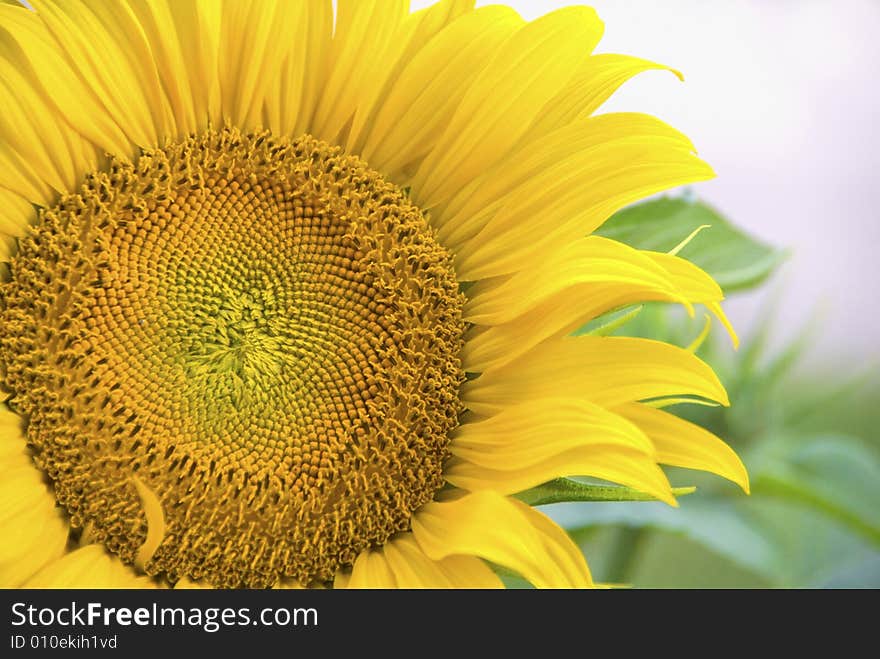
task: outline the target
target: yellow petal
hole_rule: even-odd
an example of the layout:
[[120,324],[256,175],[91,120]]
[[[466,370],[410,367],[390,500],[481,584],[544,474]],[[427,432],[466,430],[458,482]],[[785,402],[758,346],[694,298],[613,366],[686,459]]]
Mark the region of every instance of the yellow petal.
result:
[[205,129],[211,122],[215,127],[221,124],[218,64],[222,2],[218,0],[160,0],[153,2],[134,0],[129,5],[150,45],[153,60],[172,114],[177,138]]
[[135,560],[135,565],[142,570],[146,564],[153,556],[164,538],[166,527],[164,513],[161,501],[153,489],[144,483],[136,474],[131,478],[141,500],[147,522],[147,535],[144,542],[138,550]]
[[[98,96],[82,79],[76,66],[70,63],[65,54],[36,13],[8,5],[0,5],[0,52],[11,61],[46,102],[54,116],[67,122],[70,127],[105,152],[113,153],[121,157],[131,156],[134,152],[133,144],[105,107]],[[42,124],[49,119],[40,119]]]
[[687,305],[689,301],[679,293],[665,270],[639,251],[616,241],[597,236],[589,236],[567,244],[552,254],[536,268],[521,271],[500,282],[477,282],[468,291],[469,298],[464,311],[466,320],[473,323],[495,325],[513,320],[558,292],[569,287],[584,285],[584,294],[597,285],[601,285],[604,292],[616,298],[629,289],[655,290],[663,294],[666,299],[678,300]]
[[593,10],[585,7],[568,7],[549,14],[523,27],[508,40],[489,64],[476,78],[466,93],[432,152],[424,159],[413,179],[413,195],[422,208],[429,209],[448,199],[487,168],[499,161],[518,141],[541,108],[566,84],[573,74],[574,69],[596,44],[601,36],[602,25]]
[[16,152],[8,142],[0,142],[0,186],[9,190],[25,198],[33,204],[47,206],[56,198],[56,194],[34,167],[27,162],[26,157]]
[[566,532],[548,517],[516,499],[506,499],[525,516],[531,524],[542,536],[544,540],[544,545],[552,561],[561,567],[574,587],[594,587],[590,573],[583,552],[571,539]]
[[4,406],[0,406],[0,587],[18,587],[39,570],[64,554],[69,533],[67,521],[58,507],[40,472],[27,452],[21,430],[21,419]]
[[[87,3],[70,4],[48,0],[34,0],[32,4],[49,32],[59,45],[60,50],[69,62],[74,63],[77,73],[131,142],[143,147],[152,147],[158,144],[166,107],[154,70],[144,78],[140,74],[151,71],[141,59],[148,51],[143,33],[136,21],[127,16],[125,23],[115,25],[115,30],[109,31]],[[125,14],[124,7],[115,12],[108,10],[103,12],[103,16]],[[129,29],[124,33],[118,32],[121,26]],[[160,125],[158,130],[154,117]]]
[[37,217],[37,212],[33,204],[25,197],[9,189],[0,187],[0,233],[16,236],[22,235],[29,225],[35,222]]
[[11,255],[15,252],[16,246],[16,241],[15,237],[0,231],[0,263],[9,259]]
[[475,413],[485,415],[495,414],[508,407],[537,397],[568,396],[573,390],[593,402],[606,407],[649,398],[680,395],[696,395],[728,405],[726,392],[711,368],[695,356],[680,348],[654,340],[620,337],[580,336],[549,340],[507,365],[487,372],[463,385],[461,392],[463,403]]
[[570,243],[532,269],[524,269],[509,278],[475,283],[468,291],[469,301],[465,307],[466,319],[473,323],[493,325],[488,328],[478,326],[471,329],[462,353],[464,369],[472,373],[502,366],[549,338],[567,334],[601,314],[625,305],[651,301],[681,302],[693,315],[692,304],[703,303],[720,318],[737,344],[736,335],[718,304],[723,297],[722,291],[706,272],[679,257],[654,252],[634,250],[619,243],[595,236]]
[[409,27],[408,42],[401,58],[403,64],[413,59],[426,43],[443,30],[458,19],[474,12],[476,0],[439,0],[430,6],[417,11],[409,15],[405,21],[410,23]]
[[[504,452],[496,452],[496,468],[490,467],[460,458],[454,457],[448,462],[444,474],[448,481],[457,487],[471,491],[490,490],[503,494],[515,494],[557,478],[575,476],[588,476],[621,484],[652,496],[673,506],[677,505],[667,478],[657,465],[653,455],[630,447],[611,445],[594,445],[573,448],[560,453],[555,453],[522,467],[502,465]],[[482,462],[491,462],[485,458]]]
[[[695,156],[684,142],[644,133],[634,135],[625,131],[615,134],[609,132],[607,140],[548,166],[520,185],[493,210],[478,233],[465,239],[464,233],[447,239],[456,256],[456,270],[460,281],[474,281],[484,278],[508,274],[540,261],[560,246],[595,230],[613,213],[628,204],[660,191],[713,177],[711,168]],[[444,229],[455,225],[445,225],[440,234],[444,240]]]
[[719,302],[706,302],[705,305],[720,321],[724,326],[730,337],[734,348],[739,348],[739,339],[729,319],[728,319]]
[[330,64],[330,56],[333,38],[334,11],[331,0],[319,0],[311,3],[303,3],[308,5],[308,33],[307,54],[299,113],[292,135],[300,135],[307,132],[313,132],[312,122],[325,85]]
[[376,58],[381,57],[392,44],[402,22],[408,13],[408,2],[404,0],[339,0],[334,37],[332,44],[330,59],[331,64],[313,120],[310,131],[317,137],[333,143],[338,141],[345,126],[353,117],[361,100],[370,94],[371,86],[377,82],[374,69]]
[[407,533],[405,537],[397,538],[388,542],[382,547],[382,551],[394,576],[398,587],[407,589],[426,588],[451,588],[452,584],[446,577],[443,571],[439,569],[438,562],[432,560],[425,555],[415,542],[411,535]]
[[[346,141],[346,151],[361,154],[368,132],[372,130],[375,115],[403,70],[410,63],[425,44],[457,18],[473,9],[474,0],[442,0],[433,5],[409,15],[401,21],[398,31],[391,39],[383,53],[371,58],[372,66],[367,76],[373,83],[365,89],[358,103]],[[382,170],[388,175],[388,170]]]
[[710,275],[697,266],[682,258],[668,254],[658,252],[644,251],[645,255],[650,258],[667,272],[672,280],[687,298],[696,303],[702,303],[713,313],[726,328],[735,348],[739,346],[739,339],[730,322],[721,308],[720,303],[724,298],[722,290]]
[[425,45],[405,67],[377,111],[361,152],[366,161],[395,180],[403,179],[404,168],[419,161],[433,148],[475,76],[479,74],[501,46],[524,21],[509,7],[495,5],[481,8],[456,21]]
[[466,421],[452,433],[451,454],[483,466],[501,469],[523,468],[557,454],[579,447],[593,446],[621,445],[653,455],[654,449],[649,439],[636,426],[620,416],[580,398],[562,397],[530,400],[506,409],[494,416],[480,421]]
[[577,398],[530,399],[479,422],[465,422],[453,434],[450,450],[454,458],[448,462],[444,475],[452,484],[467,490],[492,489],[503,494],[516,493],[558,477],[589,476],[617,482],[650,494],[670,503],[674,503],[667,478],[656,464],[654,446],[639,428],[619,415]]
[[333,584],[333,589],[348,589],[351,577],[351,570],[341,569],[337,573],[334,579]]
[[569,334],[588,321],[603,313],[625,305],[654,300],[658,301],[669,300],[669,296],[655,289],[628,288],[617,285],[574,286],[562,291],[511,322],[489,327],[477,326],[471,329],[461,353],[464,370],[475,373],[500,368],[531,350],[544,341]]
[[78,549],[49,564],[25,583],[24,588],[118,589],[123,588],[156,588],[157,584],[148,577],[138,575],[133,568],[125,565],[116,557],[110,554],[100,545],[92,544]]
[[473,556],[459,555],[447,557],[436,563],[443,572],[447,580],[451,583],[453,588],[474,589],[498,589],[504,587],[503,583],[496,573],[481,559]]
[[285,35],[284,47],[278,52],[269,52],[269,57],[278,57],[280,67],[277,77],[272,83],[264,98],[264,112],[266,126],[275,133],[281,135],[299,135],[307,131],[326,72],[328,53],[332,37],[333,10],[330,2],[319,2],[282,3],[284,11],[289,14],[290,36]]
[[[5,188],[0,187],[0,235],[16,237],[23,235],[28,226],[36,220],[37,215],[34,206],[23,196]],[[7,259],[8,253],[0,253],[0,261]],[[2,242],[0,249],[6,244]]]
[[415,513],[412,523],[414,536],[419,546],[427,556],[437,561],[455,555],[473,555],[514,570],[536,586],[542,588],[553,587],[568,588],[587,587],[592,584],[588,568],[581,552],[561,529],[540,513],[516,501],[489,491],[484,491],[465,495],[453,501],[428,503]]
[[[42,95],[26,78],[11,61],[0,58],[0,96],[16,99],[14,103],[7,104],[0,116],[0,139],[6,149],[13,151],[19,156],[19,167],[26,167],[32,177],[51,187],[54,193],[67,193],[74,190],[81,183],[85,173],[94,169],[96,165],[96,154],[86,146],[81,136],[76,133],[60,118]],[[40,198],[31,197],[32,201],[45,205],[53,201],[57,194]]]
[[[396,588],[398,584],[383,551],[379,549],[365,549],[357,558],[352,568],[350,577],[346,587],[352,589],[369,589]],[[340,583],[335,587],[341,587]]]
[[449,556],[439,561],[434,561],[425,554],[418,545],[411,534],[407,532],[383,545],[382,550],[399,588],[502,588],[503,584],[495,573],[481,560],[472,556]]
[[[102,55],[108,66],[126,70],[126,74],[143,96],[138,102],[147,110],[155,127],[155,134],[160,142],[178,135],[178,130],[170,103],[164,89],[154,55],[153,47],[144,28],[130,2],[102,2],[88,4],[88,8],[98,19],[102,28],[94,27],[101,32],[102,43],[110,49]],[[81,21],[80,11],[73,14],[74,20]],[[89,38],[97,42],[95,35],[90,33]]]
[[538,139],[518,145],[510,155],[483,173],[471,184],[458,191],[435,218],[442,240],[454,248],[483,229],[517,190],[530,184],[533,179],[565,162],[570,167],[604,154],[606,161],[613,163],[614,147],[623,144],[641,143],[689,152],[693,151],[693,145],[687,137],[654,117],[636,113],[612,113],[593,117],[564,127]]
[[[292,3],[285,0],[264,0],[258,3],[247,0],[224,0],[221,22],[221,45],[218,62],[223,115],[235,125],[248,131],[264,127],[263,109],[265,104],[269,105],[268,114],[273,114],[280,123],[279,81],[285,62],[289,62],[293,50],[299,58],[304,58],[306,12],[305,3]],[[300,89],[289,88],[286,93],[298,96]],[[290,77],[287,82],[294,86],[297,80]]]
[[664,411],[643,404],[633,403],[619,407],[615,410],[641,428],[655,445],[657,452],[657,460],[664,464],[712,472],[739,484],[745,492],[749,493],[749,481],[747,472],[742,462],[735,452],[722,440],[703,428]]
[[586,59],[568,85],[545,106],[530,128],[527,135],[532,139],[566,125],[589,117],[624,83],[639,73],[650,70],[668,70],[683,80],[681,73],[666,66],[635,57],[615,54],[598,54]]
[[[4,456],[3,482],[0,486],[0,503],[3,507],[0,517],[0,586],[5,587],[17,587],[45,565],[61,556],[65,552],[69,531],[69,526],[60,509],[56,507],[54,498],[42,481],[41,475],[28,456],[22,451],[15,460],[10,456]],[[19,469],[10,469],[8,464],[14,461],[23,463]]]

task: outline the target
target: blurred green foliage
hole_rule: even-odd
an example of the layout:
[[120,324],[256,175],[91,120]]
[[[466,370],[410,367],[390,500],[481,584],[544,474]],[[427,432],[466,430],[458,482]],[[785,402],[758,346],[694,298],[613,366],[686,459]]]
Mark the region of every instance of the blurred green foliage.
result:
[[[733,445],[747,466],[752,484],[751,497],[718,477],[670,468],[670,479],[675,486],[697,485],[697,493],[681,499],[677,510],[656,502],[568,504],[552,507],[551,515],[569,529],[584,548],[597,580],[641,586],[693,587],[876,587],[880,586],[880,447],[876,431],[880,418],[880,379],[875,368],[854,375],[851,370],[803,370],[797,360],[809,347],[809,340],[799,341],[771,358],[763,347],[770,320],[757,336],[746,339],[740,352],[732,352],[723,336],[707,342],[697,353],[714,367],[730,393],[730,408],[678,404],[668,409],[709,429]],[[700,329],[698,323],[659,305],[646,307],[634,321],[618,329],[619,334],[653,336],[686,346]]]
[[[704,426],[730,443],[746,463],[752,483],[751,497],[717,476],[669,468],[673,486],[697,486],[697,493],[681,498],[679,510],[658,502],[564,503],[544,507],[584,548],[596,581],[646,587],[880,587],[880,409],[880,374],[876,365],[830,364],[826,369],[802,367],[801,359],[811,346],[808,331],[781,351],[771,354],[766,346],[773,327],[772,313],[767,313],[763,325],[735,352],[718,324],[697,354],[713,366],[728,390],[732,404],[729,408],[681,404],[666,409]],[[603,233],[642,248],[669,250],[701,223],[722,227],[716,236],[711,228],[695,238],[680,252],[726,283],[726,289],[746,289],[764,280],[779,261],[781,252],[752,240],[703,204],[683,199],[663,198],[625,210],[607,223]],[[699,334],[704,319],[699,315],[694,320],[672,305],[650,304],[638,310],[623,309],[592,326],[624,319],[612,332],[617,335],[646,336],[686,347]],[[660,240],[651,227],[660,226]],[[640,236],[653,236],[649,245]]]

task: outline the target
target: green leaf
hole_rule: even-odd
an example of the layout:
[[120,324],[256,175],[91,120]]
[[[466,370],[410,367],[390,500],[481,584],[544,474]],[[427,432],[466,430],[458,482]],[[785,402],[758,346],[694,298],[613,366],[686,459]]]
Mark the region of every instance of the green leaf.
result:
[[[566,478],[558,478],[515,495],[520,500],[530,505],[534,506],[566,502],[601,501],[607,502],[634,501],[656,501],[655,497],[627,487],[620,486],[587,484]],[[693,493],[696,489],[692,487],[672,488],[674,496],[681,496]]]
[[761,242],[743,232],[705,203],[681,198],[664,197],[628,207],[614,215],[596,233],[640,249],[669,252],[701,225],[711,225],[692,239],[678,254],[701,267],[714,277],[725,292],[753,287],[763,281],[786,256],[786,252]]
[[[750,497],[687,497],[677,510],[659,503],[603,503],[551,506],[542,510],[565,528],[582,545],[598,579],[613,578],[614,554],[621,549],[616,543],[598,545],[593,541],[620,527],[643,530],[648,533],[625,580],[635,586],[686,587],[729,587],[745,575],[728,574],[721,582],[714,577],[717,571],[729,572],[731,565],[767,581],[767,585],[787,587],[819,587],[845,576],[847,571],[865,564],[877,555],[876,547],[834,520],[802,503],[754,494]],[[665,547],[677,537],[688,542],[670,547],[656,556],[658,536],[667,538],[661,542]],[[695,556],[696,544],[712,553]],[[861,586],[876,587],[879,583],[872,578]],[[701,567],[693,564],[698,557]],[[746,584],[757,585],[749,579]]]
[[[751,526],[774,547],[778,559],[770,576],[777,585],[788,587],[823,587],[844,576],[854,568],[858,568],[878,555],[877,547],[864,537],[818,509],[797,500],[772,497],[758,494],[740,501],[739,506],[748,516]],[[880,585],[872,575],[865,574],[871,580],[860,583],[860,587],[876,587]]]
[[880,547],[880,509],[876,506],[880,498],[880,456],[856,439],[841,435],[826,435],[814,437],[793,437],[770,448],[754,474],[754,490],[763,494],[794,501],[828,516]]
[[[614,561],[603,566],[593,559],[592,547],[588,540],[584,545],[584,551],[590,562],[591,569],[595,566],[593,576],[598,582],[625,583],[637,588],[766,588],[776,585],[773,579],[745,567],[712,549],[681,534],[658,531],[638,530],[641,539],[635,544],[632,563],[616,577],[613,570],[620,554],[626,555],[625,547],[620,544],[625,536],[618,535],[619,540],[611,555]],[[619,533],[632,528],[611,527]]]
[[588,505],[554,506],[544,511],[576,536],[585,529],[612,525],[655,530],[683,535],[725,557],[746,569],[762,574],[772,574],[780,558],[772,542],[755,528],[748,516],[743,511],[739,501],[718,498],[700,499],[695,497],[682,500],[680,508],[672,508],[661,503],[599,503]]

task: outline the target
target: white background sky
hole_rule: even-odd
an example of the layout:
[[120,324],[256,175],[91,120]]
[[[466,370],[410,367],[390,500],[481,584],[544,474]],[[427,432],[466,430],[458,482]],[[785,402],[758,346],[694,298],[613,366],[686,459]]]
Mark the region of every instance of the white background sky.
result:
[[[877,309],[880,272],[876,251],[880,246],[880,84],[880,2],[873,0],[665,0],[597,0],[592,3],[607,27],[597,51],[633,54],[676,67],[686,75],[685,84],[662,72],[649,72],[627,84],[603,109],[644,111],[659,116],[689,135],[719,176],[716,180],[696,186],[694,191],[758,237],[793,250],[793,256],[764,291],[731,299],[726,306],[739,330],[749,329],[767,296],[780,293],[778,333],[794,335],[806,321],[821,311],[824,320],[814,359],[846,358],[853,361],[880,355],[880,313]],[[505,0],[529,19],[558,7],[581,3],[559,0]],[[413,0],[413,8],[433,3]]]

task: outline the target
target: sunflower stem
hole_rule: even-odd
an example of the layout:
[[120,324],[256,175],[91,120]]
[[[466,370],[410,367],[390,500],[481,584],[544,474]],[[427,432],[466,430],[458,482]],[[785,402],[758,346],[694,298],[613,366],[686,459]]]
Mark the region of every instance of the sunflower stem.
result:
[[[656,497],[627,487],[617,486],[596,485],[581,483],[568,478],[558,478],[514,495],[518,499],[532,506],[536,506],[562,502],[595,501],[611,502],[618,501],[657,501]],[[673,495],[681,496],[693,493],[696,488],[692,487],[672,488]]]

